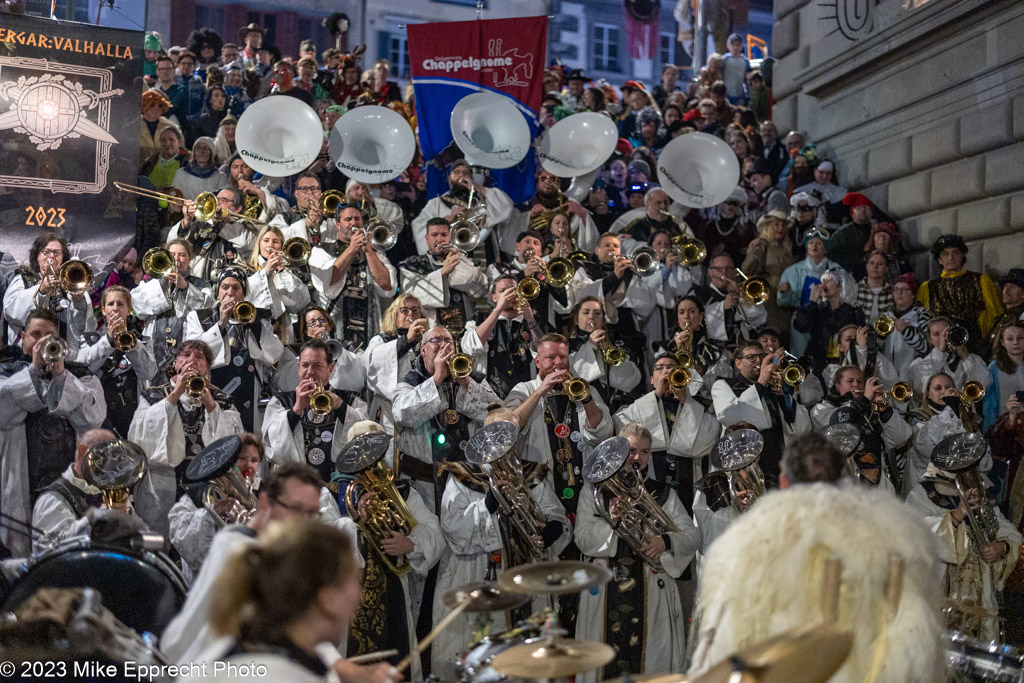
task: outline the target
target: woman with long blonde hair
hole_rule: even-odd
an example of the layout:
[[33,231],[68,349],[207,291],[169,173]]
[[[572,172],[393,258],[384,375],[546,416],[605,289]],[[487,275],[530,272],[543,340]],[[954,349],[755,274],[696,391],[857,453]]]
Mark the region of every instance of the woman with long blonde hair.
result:
[[379,416],[378,420],[390,434],[394,432],[391,401],[395,385],[410,371],[413,361],[418,353],[420,340],[429,327],[428,321],[423,315],[420,299],[404,291],[397,296],[383,314],[381,324],[381,332],[370,339],[364,357],[367,385],[373,394],[370,404],[370,416]]
[[[259,232],[248,264],[254,272],[248,277],[249,299],[256,307],[269,309],[273,318],[278,321],[282,316],[287,316],[286,323],[276,327],[286,332],[285,337],[292,337],[290,331],[296,314],[303,310],[310,302],[309,288],[289,267],[283,251],[285,240],[282,232],[277,226],[265,225]],[[295,340],[288,338],[282,338],[282,342],[286,344]]]

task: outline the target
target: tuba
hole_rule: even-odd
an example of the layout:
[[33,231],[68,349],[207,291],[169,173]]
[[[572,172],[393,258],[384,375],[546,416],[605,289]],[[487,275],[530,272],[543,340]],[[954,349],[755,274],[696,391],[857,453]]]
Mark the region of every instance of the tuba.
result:
[[281,178],[296,174],[306,169],[315,162],[323,143],[324,135],[322,122],[312,107],[295,98],[262,98],[249,105],[239,118],[236,129],[236,146],[239,156],[256,172],[270,177]]
[[[515,445],[519,437],[519,429],[513,422],[500,421],[485,425],[468,440],[465,450],[467,460],[478,465],[489,465],[487,472],[491,491],[499,505],[499,514],[508,521],[512,531],[512,537],[504,540],[503,545],[508,546],[508,566],[544,560],[547,556],[545,550],[534,543],[532,539],[541,533],[537,522],[544,519],[543,513],[529,492]],[[503,486],[498,486],[499,481],[508,482]]]
[[757,462],[759,456],[763,449],[764,441],[760,433],[752,429],[740,429],[727,434],[716,444],[711,454],[711,464],[715,470],[725,472],[728,478],[731,504],[739,512],[745,512],[759,498],[765,494],[765,482],[763,473]]
[[330,134],[329,154],[336,168],[349,178],[368,184],[384,183],[401,174],[411,163],[416,150],[415,135],[407,120],[399,113],[387,107],[379,106],[361,106],[346,112],[336,123]]
[[102,503],[110,508],[116,505],[129,505],[128,512],[132,514],[129,499],[131,487],[143,478],[148,466],[148,460],[142,448],[133,442],[123,439],[113,439],[96,444],[87,450],[82,465],[82,476],[84,480],[101,491]]
[[347,444],[337,459],[337,469],[344,474],[355,475],[344,491],[345,509],[351,511],[357,511],[359,500],[365,492],[375,494],[368,499],[365,519],[355,521],[357,526],[384,565],[396,576],[402,576],[410,572],[412,567],[407,563],[387,555],[381,547],[381,541],[395,532],[407,536],[418,523],[396,487],[394,471],[383,460],[383,455],[387,451],[391,437],[383,432],[370,432],[356,437]]
[[450,128],[454,142],[463,153],[465,160],[472,167],[503,169],[515,166],[531,151],[531,133],[527,121],[509,96],[494,92],[477,92],[465,96],[456,103],[450,115]]
[[[648,558],[642,551],[649,535],[659,535],[680,530],[644,487],[641,476],[636,470],[622,468],[629,454],[629,440],[621,436],[607,439],[595,449],[585,465],[584,480],[592,486],[598,513],[630,547],[636,554],[642,557],[647,564],[657,571],[664,571],[660,561]],[[619,520],[612,520],[612,512],[617,512]]]
[[707,133],[698,133],[681,136],[670,141],[662,150],[657,163],[657,174],[663,190],[677,203],[690,208],[709,208],[724,202],[735,189],[740,173],[739,160],[725,141]]

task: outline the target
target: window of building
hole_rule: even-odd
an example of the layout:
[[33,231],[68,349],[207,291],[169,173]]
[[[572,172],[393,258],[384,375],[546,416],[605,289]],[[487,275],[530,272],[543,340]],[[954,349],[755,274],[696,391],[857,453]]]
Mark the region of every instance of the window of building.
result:
[[[89,17],[89,0],[58,0],[53,8],[53,16],[66,20],[84,23],[91,23]],[[38,15],[48,17],[50,16],[50,3],[46,1],[45,6],[45,14]],[[38,3],[26,3],[29,13],[34,14],[32,4],[40,4]]]
[[378,32],[378,56],[389,60],[391,67],[391,78],[409,79],[410,75],[410,63],[407,39],[405,33]]
[[617,26],[609,24],[593,24],[593,68],[596,70],[617,72],[621,70],[619,59],[619,43],[620,31]]
[[224,13],[222,7],[212,6],[197,4],[195,9],[196,13],[195,27],[208,27],[212,29],[222,36],[224,35]]
[[675,34],[663,32],[659,34],[659,62],[661,65],[670,64],[675,64],[675,54],[676,38]]

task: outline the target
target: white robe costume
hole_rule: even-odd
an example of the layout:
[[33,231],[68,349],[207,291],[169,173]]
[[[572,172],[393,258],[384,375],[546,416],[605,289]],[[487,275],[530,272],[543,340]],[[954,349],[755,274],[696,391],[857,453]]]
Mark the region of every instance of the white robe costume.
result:
[[[37,556],[74,537],[88,533],[89,523],[78,518],[65,497],[59,493],[45,490],[38,498],[33,508],[31,524],[45,533],[45,537],[34,539],[32,546],[32,554]],[[88,495],[100,496],[100,491],[75,474],[73,466],[69,465],[62,475],[62,479],[69,485],[78,489]]]
[[[449,610],[440,598],[449,591],[470,582],[483,580],[486,575],[491,554],[502,549],[498,517],[487,510],[485,494],[466,487],[454,476],[448,476],[438,518],[449,550],[441,558],[437,575],[433,620],[436,625]],[[431,673],[444,681],[456,680],[455,663],[471,641],[475,617],[463,613],[432,642]],[[546,521],[558,521],[562,526],[562,534],[547,550],[549,559],[556,559],[572,539],[572,527],[555,495],[550,474],[529,489],[530,496],[538,505]],[[491,623],[491,634],[505,630],[504,613],[493,613]]]
[[[496,187],[486,188],[484,199],[486,206],[486,219],[481,227],[480,236],[481,243],[488,239],[492,231],[498,230],[500,226],[508,221],[513,216],[514,206],[512,200],[506,193]],[[413,237],[419,254],[426,254],[428,250],[426,241],[427,223],[431,218],[447,216],[451,209],[438,196],[429,200],[422,210],[412,221]],[[474,193],[474,205],[479,197],[478,193]],[[507,233],[510,229],[506,226],[502,231]]]
[[604,361],[600,350],[596,348],[592,342],[588,341],[578,349],[570,354],[570,363],[572,375],[583,379],[591,383],[601,379],[609,393],[615,390],[629,392],[637,388],[642,379],[641,373],[635,362],[627,357],[619,366],[608,366]]
[[182,573],[191,582],[200,571],[218,528],[216,523],[205,507],[197,507],[189,495],[185,494],[173,505],[168,514],[169,528],[169,542],[177,550],[183,561]]
[[[713,408],[716,416],[724,429],[739,422],[748,422],[759,430],[771,428],[771,418],[766,404],[760,397],[754,384],[750,385],[737,397],[726,380],[718,380],[712,387]],[[795,418],[793,424],[782,420],[784,438],[786,445],[798,435],[811,431],[812,426],[808,410],[797,401]]]
[[645,394],[633,403],[622,407],[615,415],[614,419],[617,430],[630,423],[640,423],[651,432],[651,452],[665,451],[669,455],[691,459],[691,466],[693,470],[692,481],[698,481],[702,473],[700,465],[702,458],[710,453],[721,432],[721,427],[715,416],[707,412],[693,397],[700,387],[694,388],[694,380],[687,389],[689,394],[677,412],[674,428],[669,428],[663,405],[653,390]]
[[303,310],[310,302],[309,289],[293,271],[286,269],[269,276],[266,270],[261,269],[248,277],[248,293],[247,300],[251,301],[256,307],[270,310],[272,319],[276,319],[285,313],[296,314]]
[[[129,430],[128,439],[139,445],[148,454],[149,466],[146,474],[135,489],[135,507],[137,515],[155,532],[169,538],[169,511],[176,501],[176,485],[175,468],[184,461],[187,453],[187,442],[178,408],[165,399],[150,404],[141,396]],[[242,433],[243,429],[239,413],[233,409],[225,410],[215,402],[214,411],[205,413],[201,435],[202,443],[209,444],[221,437]],[[187,410],[202,404],[200,400],[183,393],[179,400]]]
[[[19,334],[24,329],[25,321],[30,313],[37,308],[36,302],[39,295],[39,284],[27,287],[20,273],[16,273],[10,281],[3,299],[3,314],[8,324],[8,344],[13,345],[19,343]],[[68,305],[66,309],[68,322],[67,333],[63,338],[68,344],[67,360],[75,360],[80,347],[83,334],[96,329],[96,321],[90,298],[86,296],[76,303],[65,294],[65,299]]]
[[[650,290],[643,279],[633,274],[626,286],[623,280],[614,292],[604,292],[603,278],[592,280],[583,267],[576,268],[574,277],[567,287],[569,306],[570,311],[582,298],[593,296],[605,303],[610,297],[619,309],[630,309],[637,330],[643,330],[646,320],[655,311],[656,301],[654,292]],[[604,304],[607,328],[609,318],[607,304]]]
[[[289,461],[301,462],[307,464],[303,428],[300,420],[292,429],[289,422],[288,413],[292,411],[292,406],[283,406],[279,396],[273,396],[267,404],[262,426],[266,460],[270,465],[277,466]],[[345,419],[336,421],[331,442],[330,462],[336,462],[337,457],[347,442],[347,434],[350,427],[359,421],[367,419],[365,402],[358,398],[347,405]]]
[[[432,326],[437,324],[437,309],[450,307],[450,288],[463,292],[464,311],[467,321],[474,319],[474,300],[486,295],[488,286],[487,276],[464,255],[450,275],[444,276],[440,267],[425,276],[403,267],[400,269],[404,291],[420,300],[423,315]],[[442,263],[430,256],[431,262],[437,265]]]
[[[235,262],[244,263],[248,258],[252,251],[256,233],[242,221],[237,221],[230,223],[225,223],[218,234],[218,238],[211,246],[206,254],[200,254],[193,244],[193,249],[197,251],[189,265],[189,269],[192,275],[208,279],[209,271],[212,266],[212,260],[223,259],[225,249],[224,242],[229,243],[236,251]],[[169,230],[167,241],[178,239],[187,239],[191,226],[183,228],[180,221]]]
[[[943,438],[966,431],[959,415],[951,407],[947,406],[924,422],[917,422],[914,426],[914,440],[913,449],[907,452],[906,466],[907,470],[904,479],[906,489],[902,495],[906,496],[926,472],[934,449]],[[978,467],[981,472],[986,473],[992,469],[993,465],[990,448],[986,448],[986,453],[979,462]]]
[[[322,249],[314,247],[309,262],[309,267],[313,285],[321,299],[318,303],[329,311],[339,331],[344,329],[345,323],[340,297],[348,283],[349,273],[332,284],[335,259]],[[382,313],[385,307],[384,302],[395,296],[398,290],[398,276],[397,271],[385,254],[379,251],[375,253],[388,272],[390,287],[386,289],[380,286],[372,276],[369,266],[365,264],[368,290],[366,293],[367,305],[366,334],[368,339],[379,332]],[[365,255],[358,255],[356,259],[365,258]],[[351,267],[357,265],[354,261]]]
[[[676,579],[680,578],[700,547],[700,535],[675,492],[670,491],[663,509],[680,531],[668,533],[671,548],[662,553],[659,558],[665,572],[656,572],[646,564],[643,569],[645,602],[644,609],[644,641],[637,645],[643,652],[643,670],[629,673],[680,672],[685,665],[685,620]],[[593,486],[587,485],[581,490],[574,539],[583,556],[596,564],[611,568],[618,545],[618,536],[611,526],[598,514]],[[615,579],[609,584],[581,593],[576,631],[576,639],[604,642],[606,625],[605,591],[616,590]],[[576,678],[589,683],[602,679],[601,670],[591,670]]]
[[[79,378],[67,371],[51,380],[42,379],[34,366],[28,365],[6,379],[0,379],[0,482],[2,486],[0,502],[5,513],[25,522],[31,519],[32,511],[30,492],[27,436],[25,429],[25,421],[29,413],[45,410],[67,419],[79,438],[90,429],[100,428],[106,416],[106,403],[99,379],[94,376]],[[13,557],[25,557],[29,555],[30,543],[28,537],[0,528],[0,540],[11,550]]]
[[[544,423],[544,400],[542,399],[533,413],[529,416],[527,425],[521,432],[520,438],[525,440],[520,456],[523,461],[533,461],[552,465],[552,451],[549,441],[549,435]],[[592,392],[593,401],[602,413],[602,420],[594,429],[588,425],[585,407],[581,404],[576,404],[575,408],[582,438],[578,444],[584,464],[594,448],[606,439],[614,435],[614,425],[608,410],[600,396]],[[522,382],[513,387],[504,402],[506,407],[514,410],[539,388],[542,381],[539,377],[527,382]]]
[[[570,223],[569,234],[576,249],[590,253],[598,246],[600,235],[591,215],[587,214],[584,220],[574,213],[569,212]],[[515,242],[518,235],[529,228],[530,218],[530,211],[516,211],[512,212],[509,224],[502,232],[500,239],[500,249],[504,254],[511,255],[515,253]]]
[[966,360],[960,360],[955,371],[950,368],[949,362],[949,354],[941,352],[933,346],[928,354],[923,357],[915,358],[909,365],[909,378],[913,386],[915,394],[925,395],[928,379],[933,375],[941,372],[949,375],[953,380],[955,387],[960,388],[969,381],[978,381],[987,389],[993,380],[984,361],[978,356],[974,354],[969,354]]
[[[734,320],[745,339],[751,338],[752,332],[766,323],[767,319],[767,313],[764,306],[760,306],[744,303],[741,299],[737,304]],[[709,338],[720,341],[732,341],[729,337],[726,324],[724,304],[724,300],[705,304],[705,324]],[[709,284],[710,288],[718,292],[724,296],[726,293]]]
[[175,317],[183,317],[192,311],[210,308],[217,304],[211,287],[200,289],[189,281],[183,290],[172,286],[170,302],[167,295],[168,287],[162,280],[149,279],[140,283],[131,291],[133,308],[137,316],[146,322],[142,334],[152,339],[156,325],[162,322],[156,317],[173,309]]
[[[156,376],[158,370],[149,339],[143,340],[139,339],[134,348],[125,354],[136,374],[139,388],[140,390],[151,382]],[[109,335],[103,334],[94,344],[81,348],[77,361],[88,366],[90,370],[95,373],[99,371],[107,359],[114,351]]]
[[417,348],[414,344],[399,358],[398,353],[399,338],[385,342],[382,336],[376,334],[369,342],[363,357],[366,381],[366,385],[372,393],[368,412],[372,419],[382,425],[387,433],[395,435],[395,423],[392,404],[395,390],[399,382],[411,369]]

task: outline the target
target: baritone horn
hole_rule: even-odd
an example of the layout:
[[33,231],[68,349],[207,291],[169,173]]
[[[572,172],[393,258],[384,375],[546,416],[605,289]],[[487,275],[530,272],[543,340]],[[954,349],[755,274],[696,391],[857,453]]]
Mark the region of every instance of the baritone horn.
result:
[[[218,528],[230,525],[244,524],[250,521],[256,512],[258,501],[248,481],[236,467],[232,466],[226,473],[210,482],[204,489],[202,497],[203,506],[211,516]],[[223,515],[216,511],[215,506],[221,500],[231,500]]]

